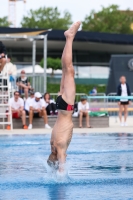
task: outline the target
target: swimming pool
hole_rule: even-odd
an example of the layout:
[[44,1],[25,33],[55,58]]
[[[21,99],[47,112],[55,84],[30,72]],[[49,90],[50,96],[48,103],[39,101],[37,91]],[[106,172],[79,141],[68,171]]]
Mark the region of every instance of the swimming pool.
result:
[[47,135],[30,135],[0,136],[0,200],[94,200],[96,199],[101,200],[105,199],[110,200],[122,200],[133,199],[133,135],[127,134],[74,134],[73,138],[68,150],[67,163],[68,175],[61,180],[56,177],[54,173],[52,173],[48,170],[46,162],[50,149],[49,145],[50,135],[46,134]]

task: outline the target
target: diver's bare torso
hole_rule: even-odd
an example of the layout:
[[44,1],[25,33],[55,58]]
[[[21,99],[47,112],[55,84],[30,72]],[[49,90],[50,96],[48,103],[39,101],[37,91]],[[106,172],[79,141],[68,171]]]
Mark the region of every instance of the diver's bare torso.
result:
[[53,146],[53,150],[55,147],[55,151],[59,147],[65,150],[66,151],[68,147],[72,137],[73,127],[72,116],[72,112],[74,111],[69,111],[59,110],[58,112],[58,116],[55,124],[53,128],[51,139],[51,146]]

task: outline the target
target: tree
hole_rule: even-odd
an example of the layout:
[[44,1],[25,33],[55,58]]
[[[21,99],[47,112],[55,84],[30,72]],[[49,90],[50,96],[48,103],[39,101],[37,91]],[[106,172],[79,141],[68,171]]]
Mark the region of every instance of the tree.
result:
[[71,18],[71,14],[69,12],[65,11],[63,17],[61,17],[61,13],[59,12],[57,7],[53,8],[51,7],[45,8],[47,7],[43,7],[33,11],[34,10],[31,10],[29,11],[28,16],[24,16],[21,23],[22,27],[33,28],[45,28],[50,29],[48,28],[57,29],[66,29],[70,26],[72,22]]
[[[61,59],[57,58],[56,59],[49,57],[47,59],[47,68],[52,68],[52,77],[54,74],[54,70],[61,69]],[[44,65],[44,59],[42,59],[40,63],[40,64],[43,69]]]
[[133,24],[133,11],[128,10],[124,11],[120,11],[118,5],[112,5],[106,8],[102,7],[102,10],[96,13],[94,10],[92,10],[89,16],[86,16],[82,26],[83,31],[84,30],[98,32],[118,33],[129,34],[133,34],[133,29],[131,28]]
[[4,18],[0,18],[0,27],[9,27],[10,25],[9,21],[8,23],[8,18],[6,17],[2,17]]

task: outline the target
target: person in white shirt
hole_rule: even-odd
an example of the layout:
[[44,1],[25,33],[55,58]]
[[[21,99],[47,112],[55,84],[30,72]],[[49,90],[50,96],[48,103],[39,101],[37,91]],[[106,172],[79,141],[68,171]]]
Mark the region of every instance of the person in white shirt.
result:
[[[8,75],[9,76],[9,80],[11,87],[15,88],[16,83],[16,79],[17,71],[16,65],[14,65],[11,61],[10,57],[8,55],[7,61],[2,72],[2,73],[4,76]],[[4,80],[4,85],[7,85],[7,80]]]
[[[15,118],[19,118],[21,117],[22,119],[23,129],[27,129],[28,128],[26,124],[26,116],[24,108],[24,100],[18,96],[20,96],[20,95],[18,91],[15,91],[14,93],[14,97],[10,98],[9,101],[9,109],[11,108],[12,113],[12,117]],[[10,125],[7,125],[6,129],[9,130],[11,129]],[[8,114],[8,122],[10,122],[10,118]]]
[[90,124],[89,123],[89,103],[87,101],[87,97],[83,96],[82,98],[81,96],[81,100],[82,101],[78,102],[78,106],[79,118],[79,128],[82,128],[82,119],[84,115],[86,118],[86,126],[87,128],[91,128]]
[[46,111],[44,101],[40,98],[42,98],[42,95],[38,92],[35,93],[35,98],[34,98],[30,101],[29,108],[29,124],[28,129],[32,129],[32,125],[33,117],[41,117],[43,116],[45,127],[46,128],[48,129],[51,128],[48,124],[47,114]]
[[9,56],[8,55],[7,62],[8,63],[6,63],[2,72],[4,75],[8,74],[9,75],[16,76],[17,75],[17,71],[16,64],[15,66],[12,62],[11,64],[11,60]]
[[[126,119],[127,121],[128,111],[128,106],[131,102],[128,98],[128,96],[131,96],[130,88],[128,84],[127,85],[125,76],[121,76],[120,79],[120,84],[118,85],[117,92],[117,96],[121,96],[125,98],[123,98],[119,99],[118,103],[119,109],[119,113],[120,125],[123,126],[127,126]],[[122,113],[124,110],[124,122],[122,122]]]
[[50,98],[50,94],[46,92],[44,95],[43,101],[44,99],[45,106],[47,113],[47,115],[57,115],[58,113],[56,108],[56,104],[54,100]]
[[30,103],[35,97],[34,93],[35,95],[34,91],[30,91],[30,97],[29,97],[25,100],[25,104],[24,108],[26,112],[26,115],[29,115]]

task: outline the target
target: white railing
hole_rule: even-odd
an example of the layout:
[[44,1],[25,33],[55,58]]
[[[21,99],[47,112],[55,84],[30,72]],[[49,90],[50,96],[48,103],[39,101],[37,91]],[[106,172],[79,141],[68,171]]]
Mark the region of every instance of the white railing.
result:
[[[107,105],[106,101],[107,101],[104,97],[107,95],[104,93],[98,93],[96,94],[90,95],[88,96],[88,100],[91,111],[99,111],[102,107],[102,109],[106,110]],[[99,97],[101,98],[98,98]]]
[[[109,113],[109,116],[114,116],[115,118],[116,119],[118,115],[119,108],[118,103],[119,99],[125,99],[123,98],[133,101],[133,94],[132,92],[132,96],[125,97],[117,96],[116,97],[116,93],[111,93],[111,95],[105,96],[88,96],[88,100],[90,103],[90,110],[95,111],[105,111]],[[130,116],[133,116],[133,106],[131,102],[131,105],[128,106],[128,112]]]
[[[4,75],[0,74],[0,81],[1,79],[0,86],[0,126],[1,124],[4,130],[5,126],[5,125],[9,125],[11,126],[11,130],[13,129],[12,118],[11,112],[11,108],[10,108],[9,107],[8,100],[9,102],[10,95],[9,84],[9,80],[8,75]],[[9,116],[10,122],[8,122],[8,114]],[[7,114],[6,111],[7,109],[8,107],[9,109]]]
[[[110,115],[115,116],[117,116],[118,112],[117,110],[115,111],[111,111],[111,107],[112,109],[112,110],[116,108],[118,108],[118,100],[119,96],[118,98],[117,93],[110,93],[106,96],[108,96],[107,105],[108,109],[110,109]],[[133,110],[132,109],[133,105],[132,104],[127,107],[131,108],[129,110],[129,115],[131,115],[132,117],[133,113]],[[128,95],[128,100],[129,98],[132,103],[133,101],[133,94],[132,92],[130,98]],[[127,100],[127,97],[123,97],[126,98]]]

